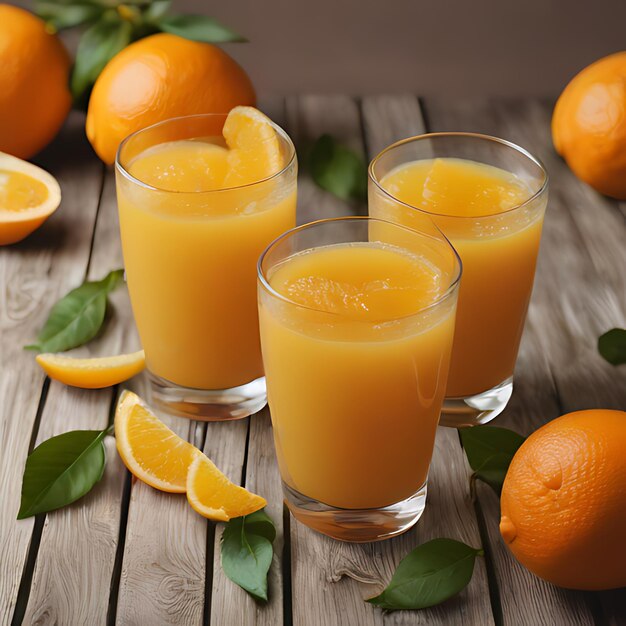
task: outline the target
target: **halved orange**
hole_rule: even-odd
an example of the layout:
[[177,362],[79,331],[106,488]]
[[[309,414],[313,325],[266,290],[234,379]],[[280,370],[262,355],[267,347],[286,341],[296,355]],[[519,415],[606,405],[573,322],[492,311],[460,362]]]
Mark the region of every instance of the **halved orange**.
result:
[[194,459],[202,454],[198,449],[177,435],[158,419],[135,393],[125,390],[121,395],[117,407],[114,421],[117,450],[124,463],[131,473],[144,482],[157,489],[168,492],[185,493],[188,469]]
[[206,518],[217,521],[227,521],[232,518],[250,514],[264,507],[267,503],[265,499],[231,482],[215,465],[209,458],[202,454],[194,459],[189,468],[186,485],[187,491],[187,498],[193,509]]
[[144,350],[133,353],[115,356],[94,358],[77,358],[62,354],[42,353],[37,356],[36,360],[49,377],[64,384],[81,388],[94,389],[109,387],[127,380],[142,371],[145,366],[145,359]]
[[0,246],[20,241],[41,225],[56,209],[59,205],[61,200],[61,192],[58,183],[52,175],[40,168],[19,158],[0,152]]
[[283,166],[283,158],[278,135],[270,119],[254,107],[244,106],[239,106],[232,109],[228,115],[223,128],[223,135],[230,150],[227,157],[229,168],[226,174],[224,184],[227,188],[254,183],[270,177],[280,171]]

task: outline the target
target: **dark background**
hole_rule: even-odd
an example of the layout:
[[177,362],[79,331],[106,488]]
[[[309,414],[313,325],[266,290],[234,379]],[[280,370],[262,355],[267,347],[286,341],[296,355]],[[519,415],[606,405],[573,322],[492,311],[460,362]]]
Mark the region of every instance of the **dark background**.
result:
[[[248,70],[260,94],[326,93],[337,92],[354,94],[411,92],[423,95],[504,95],[555,96],[576,72],[601,56],[626,49],[626,0],[384,0],[225,0],[210,2],[206,0],[175,0],[173,10],[214,16],[249,39],[248,44],[231,44],[224,47]],[[21,0],[15,4],[31,7],[29,0]]]

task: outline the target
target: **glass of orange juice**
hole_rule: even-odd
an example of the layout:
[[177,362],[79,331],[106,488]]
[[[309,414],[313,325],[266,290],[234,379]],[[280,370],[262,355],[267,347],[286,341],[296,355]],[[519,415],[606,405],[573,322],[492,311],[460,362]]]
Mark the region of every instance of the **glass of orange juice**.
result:
[[459,427],[488,422],[504,410],[512,393],[514,368],[532,289],[548,192],[548,176],[540,161],[522,148],[502,139],[471,133],[434,133],[406,139],[383,150],[372,162],[369,169],[369,209],[372,216],[385,219],[419,230],[437,225],[450,241],[462,259],[464,271],[460,289],[455,336],[446,395],[441,420],[442,425]]
[[261,339],[276,450],[286,503],[296,519],[324,534],[347,541],[373,541],[397,535],[414,525],[424,510],[427,478],[447,377],[454,329],[457,291],[462,266],[454,250],[440,233],[424,234],[384,221],[363,217],[322,220],[296,228],[275,239],[259,260],[259,308]]
[[116,161],[116,178],[122,247],[132,309],[146,357],[153,401],[170,413],[205,420],[235,419],[251,414],[266,405],[266,392],[259,337],[256,295],[256,263],[261,252],[276,236],[295,225],[297,164],[294,147],[287,134],[257,110],[239,106],[228,115],[198,115],[168,120],[132,134],[121,144]]

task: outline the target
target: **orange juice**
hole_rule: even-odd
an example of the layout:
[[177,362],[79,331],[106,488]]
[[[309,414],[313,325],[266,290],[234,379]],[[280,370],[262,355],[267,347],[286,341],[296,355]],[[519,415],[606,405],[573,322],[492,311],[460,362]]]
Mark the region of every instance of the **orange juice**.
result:
[[458,158],[418,159],[399,165],[382,177],[380,184],[399,204],[380,198],[371,201],[370,215],[420,229],[425,214],[429,214],[458,251],[463,263],[463,276],[460,289],[455,335],[447,391],[447,397],[462,397],[480,393],[495,387],[512,376],[532,288],[541,233],[545,204],[530,203],[526,208],[518,208],[533,196],[533,191],[524,180],[509,171],[490,165]]
[[455,275],[451,264],[442,269],[433,258],[386,243],[362,241],[320,246],[292,254],[268,270],[266,286],[261,285],[259,306],[262,344],[277,455],[283,479],[291,489],[327,505],[349,509],[369,509],[397,503],[415,494],[426,482],[447,375],[454,325],[456,291],[451,291]]
[[176,385],[203,390],[220,390],[242,385],[263,376],[256,303],[256,262],[261,252],[275,237],[295,225],[295,164],[286,178],[274,171],[263,181],[263,172],[248,172],[246,159],[234,154],[220,135],[160,142],[137,151],[118,172],[118,202],[124,259],[133,311],[150,372]]

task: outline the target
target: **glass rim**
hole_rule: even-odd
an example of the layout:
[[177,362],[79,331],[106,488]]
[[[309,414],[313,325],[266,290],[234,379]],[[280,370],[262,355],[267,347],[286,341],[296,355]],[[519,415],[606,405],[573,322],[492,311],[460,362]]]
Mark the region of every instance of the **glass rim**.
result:
[[265,183],[279,177],[287,171],[296,160],[296,150],[293,142],[285,130],[271,120],[268,120],[274,129],[289,148],[289,155],[284,166],[279,171],[264,178],[245,184],[203,191],[180,191],[164,189],[149,184],[133,176],[122,163],[121,154],[124,147],[138,135],[164,125],[182,120],[218,117],[226,118],[229,113],[202,113],[168,118],[132,132],[121,141],[116,152],[115,167],[123,176],[131,182],[150,191],[155,191],[167,194],[188,194],[192,195],[207,194],[213,194],[251,187]]
[[[423,133],[394,142],[378,153],[371,161],[368,167],[368,177],[384,195],[401,205],[429,216],[439,217],[460,220],[470,219],[475,220],[495,217],[508,214],[523,209],[545,193],[548,188],[549,178],[548,172],[540,159],[524,148],[510,141],[495,136],[479,133],[455,131],[447,131],[445,132]],[[496,143],[512,149],[521,154],[537,166],[543,177],[542,183],[539,189],[523,202],[503,211],[475,216],[457,216],[444,213],[436,213],[400,200],[384,188],[374,172],[375,164],[386,154],[403,145],[427,139],[445,138],[446,137],[453,137],[482,140]]]
[[412,229],[387,220],[368,216],[338,216],[340,217],[325,218],[302,224],[286,231],[273,240],[262,252],[257,262],[257,279],[262,288],[270,295],[285,303],[310,311],[340,318],[346,317],[341,313],[326,311],[318,308],[305,305],[294,301],[274,289],[270,284],[263,270],[262,265],[268,253],[281,242],[303,230],[326,223],[336,222],[359,221],[380,222],[425,238],[443,243],[448,247],[457,262],[457,272],[447,289],[431,303],[405,315],[377,320],[362,320],[363,323],[376,324],[405,320],[427,311],[440,305],[452,295],[458,287],[463,273],[463,264],[461,258],[456,249],[445,235],[435,226],[440,233],[441,239],[429,234]]

